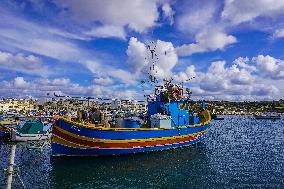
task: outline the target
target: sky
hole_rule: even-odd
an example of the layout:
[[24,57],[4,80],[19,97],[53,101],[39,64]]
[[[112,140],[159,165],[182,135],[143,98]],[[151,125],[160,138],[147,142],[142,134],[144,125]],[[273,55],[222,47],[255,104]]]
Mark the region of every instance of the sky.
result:
[[173,78],[176,83],[184,82],[185,86],[191,88],[194,99],[242,101],[269,100],[284,99],[284,0],[143,0],[0,0],[0,98],[14,97],[19,98],[43,98],[54,93],[61,95],[101,97],[126,99],[143,99],[144,90],[141,81],[147,79],[149,67],[152,63],[149,57],[148,45],[154,43],[156,47],[156,53],[158,58],[155,63],[158,80]]

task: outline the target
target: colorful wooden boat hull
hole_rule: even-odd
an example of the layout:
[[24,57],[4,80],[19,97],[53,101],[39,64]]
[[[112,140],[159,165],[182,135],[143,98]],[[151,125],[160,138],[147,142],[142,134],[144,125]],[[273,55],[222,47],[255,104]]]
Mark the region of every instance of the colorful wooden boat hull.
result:
[[86,125],[79,124],[63,119],[58,119],[53,126],[52,133],[52,152],[53,156],[97,156],[108,155],[127,154],[161,150],[186,146],[188,146],[198,142],[204,137],[205,133],[209,126],[208,123],[185,127],[181,127],[174,129],[143,128],[139,129],[135,128],[131,129],[121,128],[97,128]]

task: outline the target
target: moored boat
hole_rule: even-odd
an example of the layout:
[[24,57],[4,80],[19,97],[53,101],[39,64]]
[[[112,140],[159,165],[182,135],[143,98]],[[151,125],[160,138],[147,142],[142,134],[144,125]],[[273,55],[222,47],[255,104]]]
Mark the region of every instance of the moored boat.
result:
[[224,120],[226,118],[222,117],[216,117],[212,119],[216,120]]
[[271,120],[281,119],[281,118],[280,114],[273,112],[269,112],[271,113],[260,114],[262,115],[254,115],[254,118],[257,119],[273,119]]
[[254,118],[257,119],[269,119],[274,120],[281,119],[281,116],[279,115],[254,115]]
[[32,141],[36,141],[49,139],[51,137],[51,133],[45,130],[44,129],[44,125],[42,122],[38,121],[28,121],[19,129],[17,129],[11,128],[11,141],[17,142]]
[[211,119],[216,120],[224,120],[224,117],[220,117],[219,115],[215,114],[211,114]]
[[20,121],[13,119],[4,119],[0,120],[0,122],[1,125],[10,126],[14,126],[20,123],[18,122]]
[[214,120],[224,120],[224,117],[219,117],[221,116],[217,114],[215,109],[214,108],[211,114],[211,119]]
[[183,99],[182,90],[180,86],[169,83],[165,83],[157,95],[153,98],[148,100],[148,109],[144,124],[134,120],[127,119],[127,128],[113,128],[97,127],[93,125],[75,122],[65,118],[56,118],[52,130],[52,152],[53,156],[92,156],[109,155],[126,154],[153,151],[188,146],[198,142],[204,138],[206,131],[209,127],[209,123],[211,119],[210,113],[206,108],[205,102],[203,102],[197,113],[194,108],[194,103],[188,96]]

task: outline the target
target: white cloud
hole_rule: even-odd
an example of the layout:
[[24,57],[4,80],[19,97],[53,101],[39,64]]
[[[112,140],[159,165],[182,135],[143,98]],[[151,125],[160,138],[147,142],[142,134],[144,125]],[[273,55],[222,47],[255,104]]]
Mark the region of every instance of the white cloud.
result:
[[25,55],[19,53],[14,55],[8,52],[6,52],[0,51],[0,67],[2,67],[11,70],[17,71],[23,73],[31,74],[36,75],[40,75],[45,76],[49,74],[48,68],[45,66],[44,65],[41,59],[33,55],[29,55],[25,56]]
[[264,56],[265,55],[258,55],[258,56],[253,58],[252,60],[256,63],[257,69],[258,69],[260,74],[273,79],[283,79],[284,77],[284,61],[275,58],[268,55]]
[[228,35],[225,33],[216,29],[210,29],[212,30],[207,30],[203,32],[197,34],[195,38],[196,42],[197,43],[185,44],[181,46],[177,47],[176,48],[177,54],[180,56],[189,56],[195,53],[207,52],[208,51],[222,50],[227,46],[233,44],[237,42],[237,40],[234,36],[230,35]]
[[252,65],[250,65],[248,64],[250,60],[248,57],[240,57],[236,59],[232,62],[235,64],[242,68],[243,68],[249,71],[256,71],[256,67]]
[[105,25],[103,26],[95,27],[90,31],[84,33],[88,36],[102,38],[109,38],[113,37],[116,38],[125,39],[126,37],[126,33],[123,27],[119,26],[109,25]]
[[238,24],[240,23],[252,21],[258,17],[264,16],[267,17],[274,18],[280,15],[283,15],[284,7],[284,1],[280,0],[249,0],[251,1],[243,0],[226,0],[225,3],[224,9],[222,13],[222,17],[223,19],[228,20],[234,24]]
[[61,30],[57,28],[46,28],[47,33],[49,33],[53,35],[62,37],[68,39],[72,39],[79,40],[88,41],[92,39],[91,37],[86,36],[82,34],[71,33],[66,31]]
[[109,77],[100,77],[102,78],[97,78],[93,80],[93,83],[99,85],[109,85],[113,84],[113,80]]
[[208,72],[215,75],[220,75],[225,73],[226,71],[225,66],[226,62],[224,61],[215,61],[214,63],[213,61],[208,69]]
[[228,73],[227,73],[230,78],[231,83],[236,84],[243,85],[247,84],[251,84],[254,80],[254,78],[251,74],[250,71],[245,70],[247,69],[240,69],[236,66],[238,65],[233,65],[228,71]]
[[134,84],[136,83],[136,79],[134,75],[127,71],[122,69],[119,69],[115,67],[107,65],[103,65],[102,63],[91,60],[87,60],[87,61],[81,63],[83,64],[93,73],[97,76],[100,77],[112,77],[116,79],[117,79],[118,82],[122,82],[126,84]]
[[167,77],[171,76],[172,72],[172,70],[178,62],[178,57],[172,43],[159,40],[157,40],[156,53],[158,58],[160,58],[156,61],[156,65],[161,72],[158,71],[158,77]]
[[52,86],[53,85],[58,86],[68,86],[70,83],[70,79],[66,78],[57,78],[51,81]]
[[164,3],[162,6],[163,16],[167,19],[168,19],[171,25],[174,23],[174,13],[175,13],[171,7],[169,3]]
[[249,71],[241,67],[236,64],[226,67],[226,61],[215,61],[217,62],[212,62],[207,72],[196,72],[197,78],[191,81],[191,85],[193,85],[193,95],[209,97],[213,99],[219,99],[238,100],[245,97],[248,99],[254,96],[261,96],[265,99],[267,95],[275,95],[277,92],[277,87],[273,86],[264,93],[258,92],[262,84],[255,75],[254,75]]
[[23,77],[16,77],[14,80],[14,86],[21,89],[24,88],[28,88],[29,86],[29,84],[25,81]]
[[[202,82],[205,82],[204,86],[206,87],[207,85],[215,90],[217,90],[218,86],[219,86],[223,89],[227,89],[231,86],[235,84],[238,85],[247,85],[251,84],[254,80],[254,78],[251,74],[251,72],[245,69],[238,67],[238,65],[234,64],[232,66],[228,67],[225,66],[226,62],[224,61],[216,61],[211,63],[210,68],[209,66],[208,71],[205,75],[205,77],[201,75],[201,78],[204,77]],[[215,79],[218,83],[213,82]],[[207,89],[205,88],[204,88],[202,89]]]
[[148,64],[148,60],[144,58],[146,58],[147,52],[145,44],[137,40],[137,38],[133,37],[131,37],[129,41],[128,46],[126,53],[128,57],[127,61],[127,65],[129,66],[130,71],[134,72],[136,75],[137,73],[139,74],[144,67]]
[[124,27],[127,27],[137,32],[144,32],[155,25],[158,18],[159,17],[157,1],[129,0],[120,1],[112,0],[107,1],[93,0],[81,0],[83,1],[71,0],[66,1],[64,0],[56,0],[55,3],[64,10],[65,14],[62,16],[70,16],[81,24],[84,23],[88,24],[93,22],[99,22],[105,25],[112,25]]
[[276,39],[277,38],[283,38],[284,36],[284,29],[282,28],[283,29],[278,29],[273,33],[272,38]]
[[200,88],[205,91],[214,92],[219,92],[225,90],[229,87],[229,83],[228,78],[227,79],[224,75],[226,72],[224,65],[225,67],[225,61],[215,61],[217,62],[212,62],[210,67],[208,69],[208,73],[197,75],[201,78],[199,78],[200,82]]
[[194,65],[191,65],[187,67],[184,72],[180,72],[176,74],[173,75],[173,77],[174,81],[179,82],[186,82],[190,80],[188,79],[191,79],[196,76],[195,67]]
[[23,47],[24,44],[22,44],[16,45],[16,46],[28,51],[32,52],[49,57],[61,60],[71,60],[71,58],[73,58],[72,60],[77,62],[80,56],[79,54],[81,50],[75,45],[69,42],[61,40],[41,39],[33,39],[31,40],[27,40],[30,42],[30,46]]
[[258,56],[253,58],[253,59],[261,70],[262,71],[272,74],[276,72],[278,70],[278,66],[277,61],[276,59],[268,55],[267,56],[259,55]]
[[284,73],[283,61],[270,56],[259,55],[250,59],[247,57],[240,57],[234,60],[232,66],[226,66],[226,61],[220,61],[212,62],[207,72],[195,72],[197,78],[190,81],[190,87],[192,87],[193,95],[196,97],[202,97],[206,99],[223,100],[225,99],[230,100],[267,100],[283,98],[284,88],[283,86],[284,78],[280,73]]
[[217,62],[212,62],[210,68],[209,66],[208,71],[205,76],[205,81],[203,78],[203,82],[207,81],[209,83],[213,80],[218,80],[219,84],[216,83],[216,86],[221,86],[221,88],[226,89],[230,86],[234,85],[247,85],[251,84],[254,80],[254,76],[249,71],[240,68],[235,64],[229,67],[225,67],[226,62],[224,61],[215,61]]
[[180,12],[182,13],[177,16],[177,28],[181,31],[186,33],[195,34],[203,30],[214,23],[214,15],[217,9],[217,4],[219,3],[212,1],[202,1],[198,0],[200,1],[186,1],[185,5],[182,5]]

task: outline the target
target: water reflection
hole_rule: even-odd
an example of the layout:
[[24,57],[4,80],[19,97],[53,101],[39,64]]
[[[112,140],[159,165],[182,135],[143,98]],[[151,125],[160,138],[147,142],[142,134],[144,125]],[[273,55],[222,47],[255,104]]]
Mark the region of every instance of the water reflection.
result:
[[[183,187],[188,184],[197,184],[194,182],[202,182],[202,170],[208,170],[208,163],[207,156],[203,153],[205,145],[199,145],[196,147],[192,147],[161,152],[152,152],[152,153],[123,156],[108,157],[90,158],[69,158],[53,159],[51,164],[53,168],[52,175],[53,188],[58,188],[63,185],[67,188],[92,188],[96,187],[107,188],[111,187],[120,188],[153,188],[160,187],[164,188]],[[187,182],[182,181],[187,180]]]

